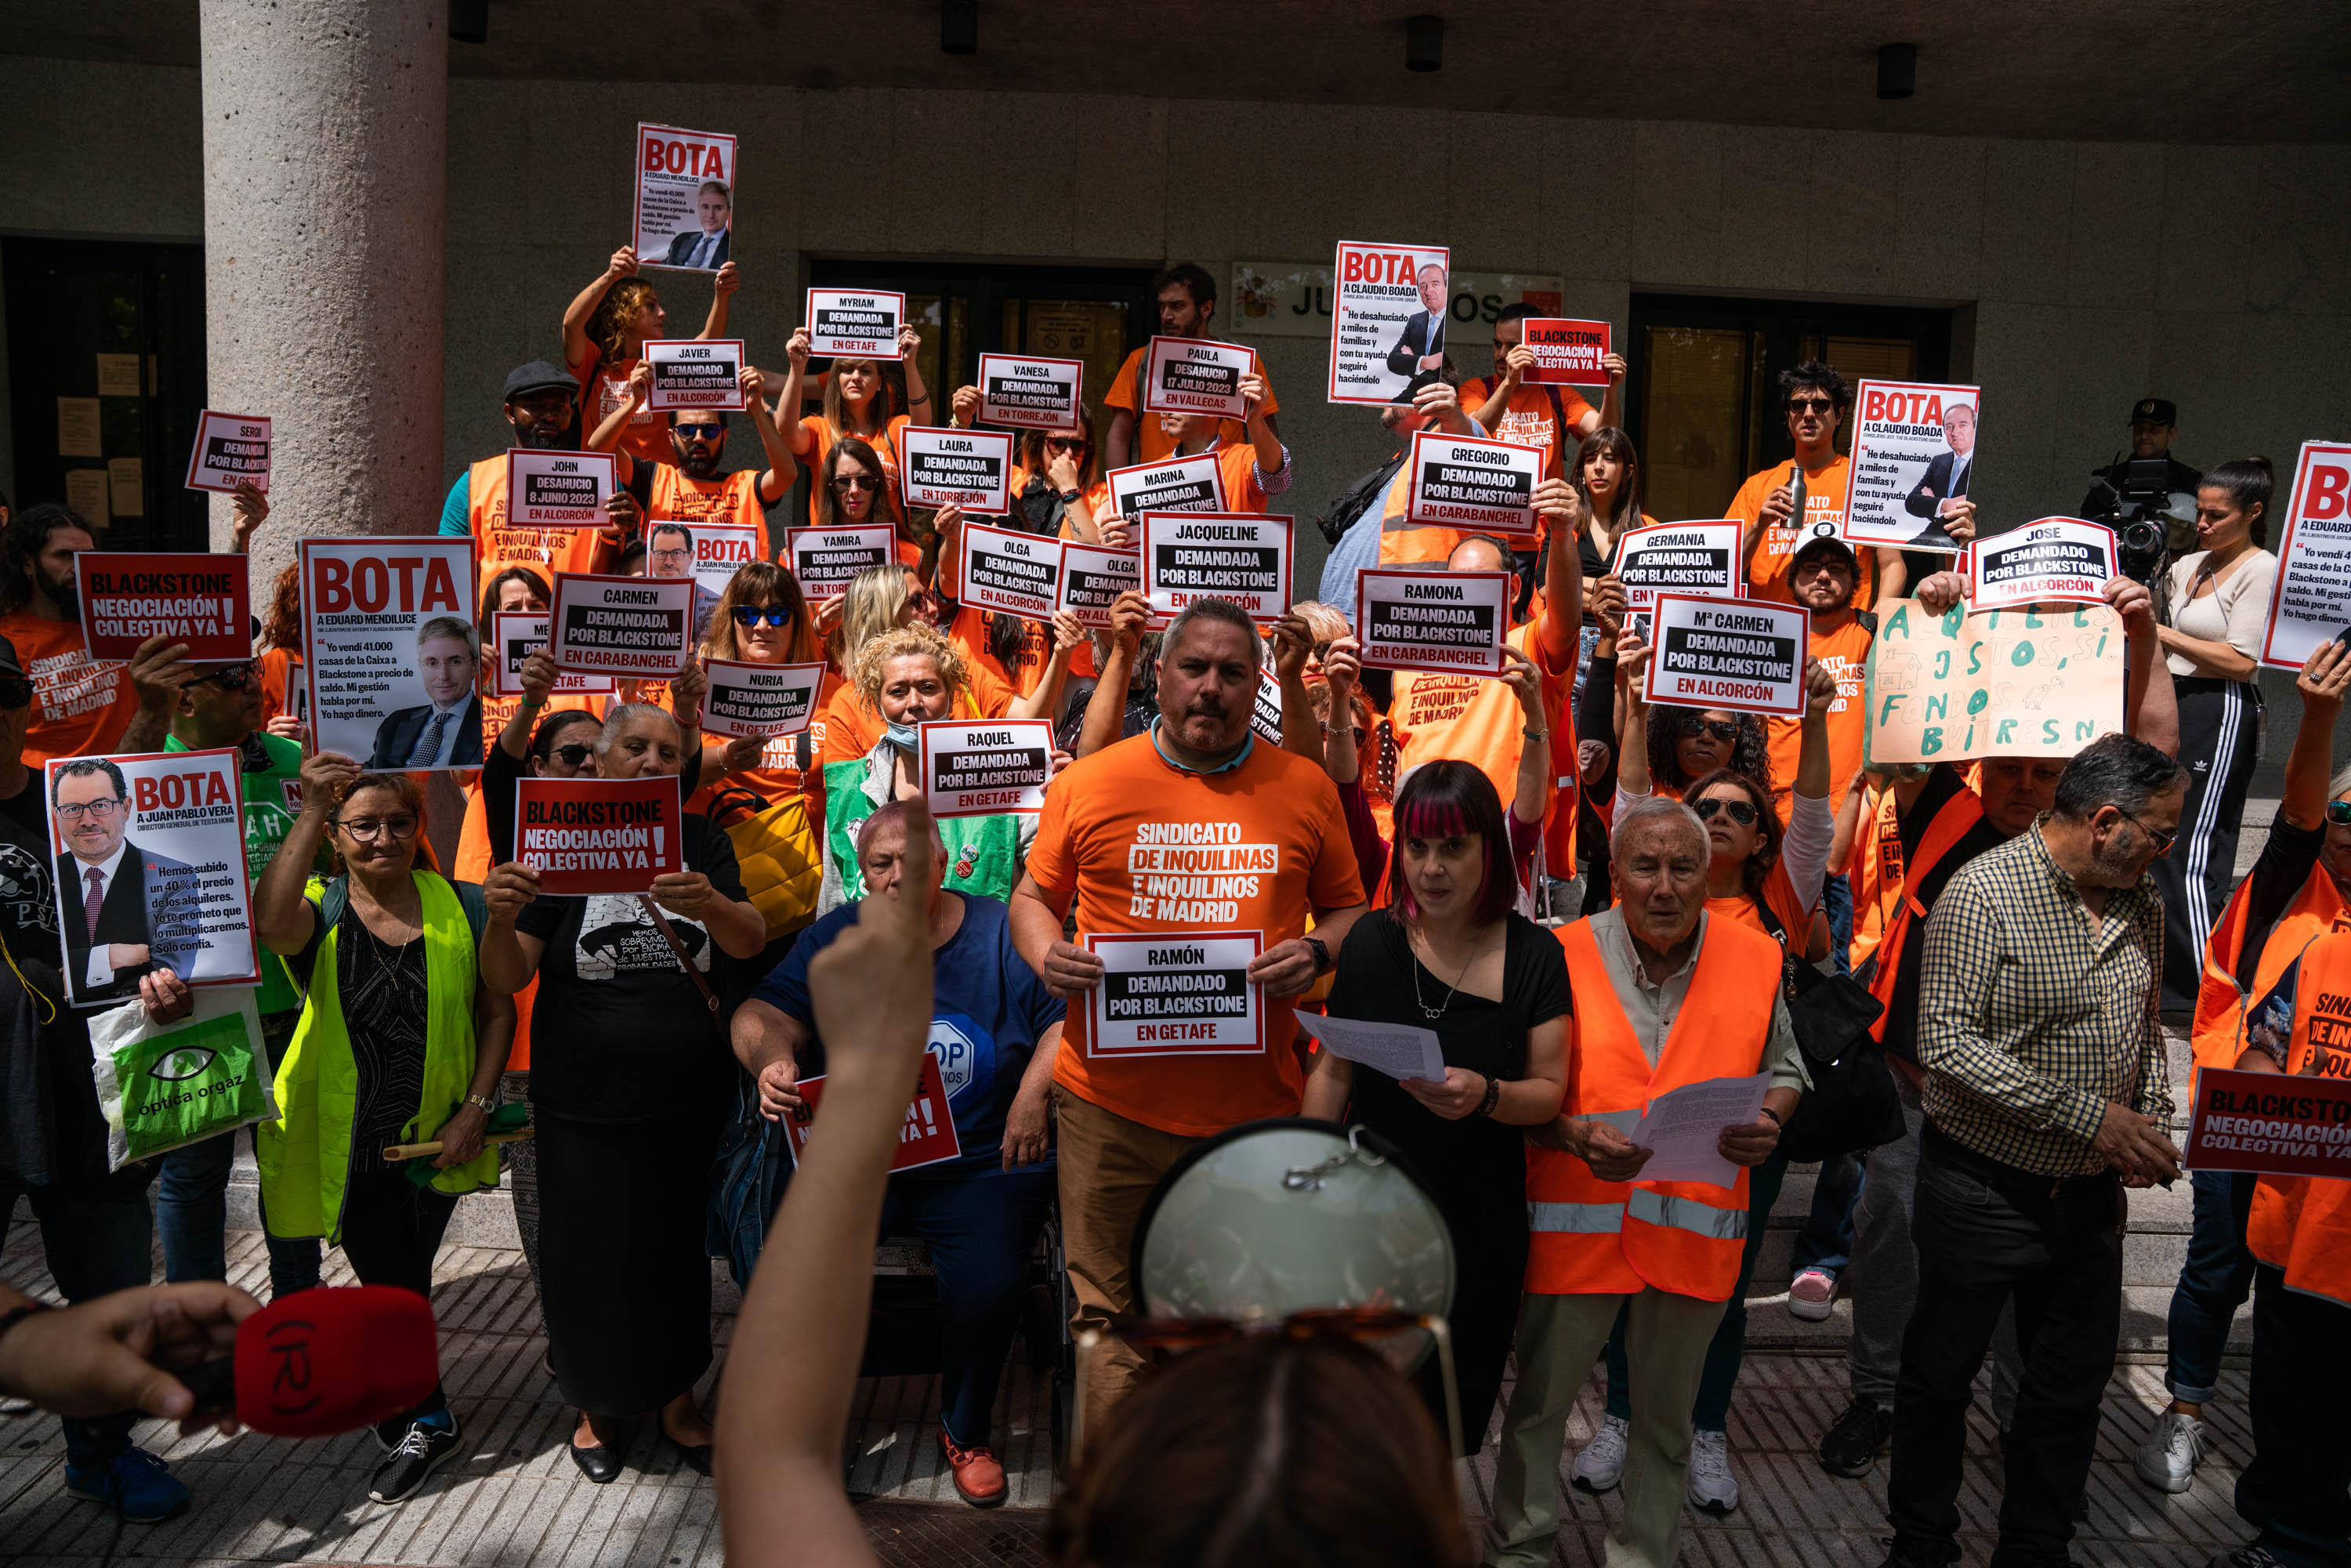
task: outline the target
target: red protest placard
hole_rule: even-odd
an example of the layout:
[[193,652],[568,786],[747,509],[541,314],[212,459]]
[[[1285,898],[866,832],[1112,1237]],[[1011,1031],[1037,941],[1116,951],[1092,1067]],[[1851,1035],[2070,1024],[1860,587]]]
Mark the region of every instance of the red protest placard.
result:
[[81,552],[73,557],[79,619],[91,659],[129,659],[145,641],[160,635],[188,645],[187,659],[201,662],[245,660],[252,655],[247,562],[246,557],[190,552]]
[[1613,329],[1610,322],[1552,318],[1525,319],[1523,343],[1534,352],[1535,363],[1520,373],[1526,384],[1607,385],[1610,379],[1601,361],[1612,351]]
[[2181,1163],[2195,1171],[2240,1171],[2351,1179],[2351,1080],[2200,1068],[2196,1072],[2193,1109]]
[[657,876],[682,872],[682,809],[675,775],[624,779],[521,777],[516,783],[517,860],[538,870],[544,895],[648,893]]
[[[960,1157],[961,1152],[937,1056],[925,1052],[919,1080],[901,1131],[899,1145],[888,1168],[892,1174]],[[806,1103],[801,1110],[784,1118],[788,1146],[796,1167],[802,1158],[815,1115],[821,1101],[825,1076],[799,1080],[795,1090]]]
[[2297,671],[2319,644],[2343,634],[2351,620],[2351,444],[2315,441],[2303,444],[2287,504],[2285,529],[2278,547],[2276,574],[2261,664],[2272,668]]

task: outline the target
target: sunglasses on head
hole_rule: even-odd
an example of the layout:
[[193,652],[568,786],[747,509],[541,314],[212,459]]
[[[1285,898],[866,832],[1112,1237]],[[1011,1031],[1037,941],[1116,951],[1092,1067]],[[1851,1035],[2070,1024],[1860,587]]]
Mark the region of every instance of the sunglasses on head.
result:
[[1727,813],[1733,822],[1741,826],[1752,826],[1759,816],[1752,801],[1708,797],[1692,803],[1692,810],[1701,821],[1709,821],[1719,814]]
[[1740,727],[1733,721],[1709,720],[1693,717],[1685,721],[1684,727],[1685,733],[1691,736],[1703,736],[1726,744],[1735,743],[1740,734]]
[[[2325,821],[2332,824],[2351,826],[2351,800],[2335,800],[2327,802],[2325,810]],[[0,685],[0,703],[8,706],[17,706],[7,698],[5,686]]]
[[747,628],[763,622],[769,627],[782,627],[791,620],[791,612],[788,608],[778,605],[760,607],[738,605],[732,608],[732,618],[737,625]]

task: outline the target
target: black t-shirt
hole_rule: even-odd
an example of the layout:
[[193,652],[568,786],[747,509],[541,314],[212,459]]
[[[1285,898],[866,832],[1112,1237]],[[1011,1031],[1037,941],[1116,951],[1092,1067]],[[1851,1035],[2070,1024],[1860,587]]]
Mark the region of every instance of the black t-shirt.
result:
[[[41,768],[31,765],[22,789],[0,802],[0,931],[12,966],[0,966],[0,1169],[32,1186],[59,1185],[87,1195],[106,1175],[106,1131],[92,1079],[88,1017],[64,1004],[63,959]],[[133,1191],[145,1176],[133,1173],[124,1178]]]
[[[721,1024],[636,896],[600,894],[538,898],[517,917],[517,931],[546,942],[532,1018],[531,1100],[548,1112],[579,1122],[621,1123],[705,1111],[730,1090],[735,1065]],[[682,819],[684,864],[708,877],[717,896],[739,902],[746,897],[731,841],[698,813]],[[725,994],[736,975],[705,925],[665,910],[664,915],[714,991]]]
[[2246,881],[2246,924],[2235,974],[2240,989],[2251,990],[2262,949],[2280,918],[2296,899],[2318,862],[2325,840],[2325,826],[2304,829],[2288,822],[2282,805],[2262,852]]
[[[1885,1038],[1886,1048],[1893,1054],[1915,1061],[1920,970],[1924,947],[1924,917],[1914,915],[1900,956]],[[1948,764],[1937,764],[1916,801],[1896,817],[1905,868],[1915,863],[1920,845],[1943,806],[1968,789],[1959,771]],[[1978,821],[1907,892],[1929,913],[1952,875],[1970,860],[2009,841],[1987,818]]]

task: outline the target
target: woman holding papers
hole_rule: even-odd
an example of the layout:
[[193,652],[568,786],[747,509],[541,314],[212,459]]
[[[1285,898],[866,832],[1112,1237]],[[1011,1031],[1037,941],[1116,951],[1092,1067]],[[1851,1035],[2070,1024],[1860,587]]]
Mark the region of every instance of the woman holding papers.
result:
[[[1458,1281],[1450,1320],[1462,1434],[1472,1450],[1484,1439],[1516,1322],[1528,1251],[1523,1127],[1548,1124],[1558,1115],[1565,1086],[1564,1040],[1571,1004],[1563,953],[1551,935],[1511,909],[1518,892],[1501,802],[1481,769],[1446,758],[1414,770],[1397,794],[1392,903],[1358,922],[1338,954],[1328,1015],[1430,1030],[1446,1062],[1443,1080],[1396,1079],[1323,1048],[1318,1054],[1303,1096],[1303,1115],[1366,1125],[1396,1145],[1444,1213],[1453,1236]],[[1421,1375],[1422,1391],[1443,1423],[1443,1394],[1433,1357]]]

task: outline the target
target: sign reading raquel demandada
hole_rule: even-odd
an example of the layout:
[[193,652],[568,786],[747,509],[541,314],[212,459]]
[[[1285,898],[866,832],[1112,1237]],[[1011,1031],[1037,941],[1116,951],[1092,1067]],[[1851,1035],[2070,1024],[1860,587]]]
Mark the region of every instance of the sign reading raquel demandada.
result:
[[919,725],[919,773],[935,818],[1005,814],[1030,815],[1041,811],[1045,787],[1050,779],[1054,741],[1050,721],[998,719],[984,721],[927,721]]
[[1092,992],[1086,1049],[1090,1057],[1204,1054],[1255,1054],[1265,1050],[1260,990],[1248,979],[1249,967],[1263,950],[1263,932],[1170,932],[1144,934],[1092,933],[1086,945],[1103,963],[1102,983]]

